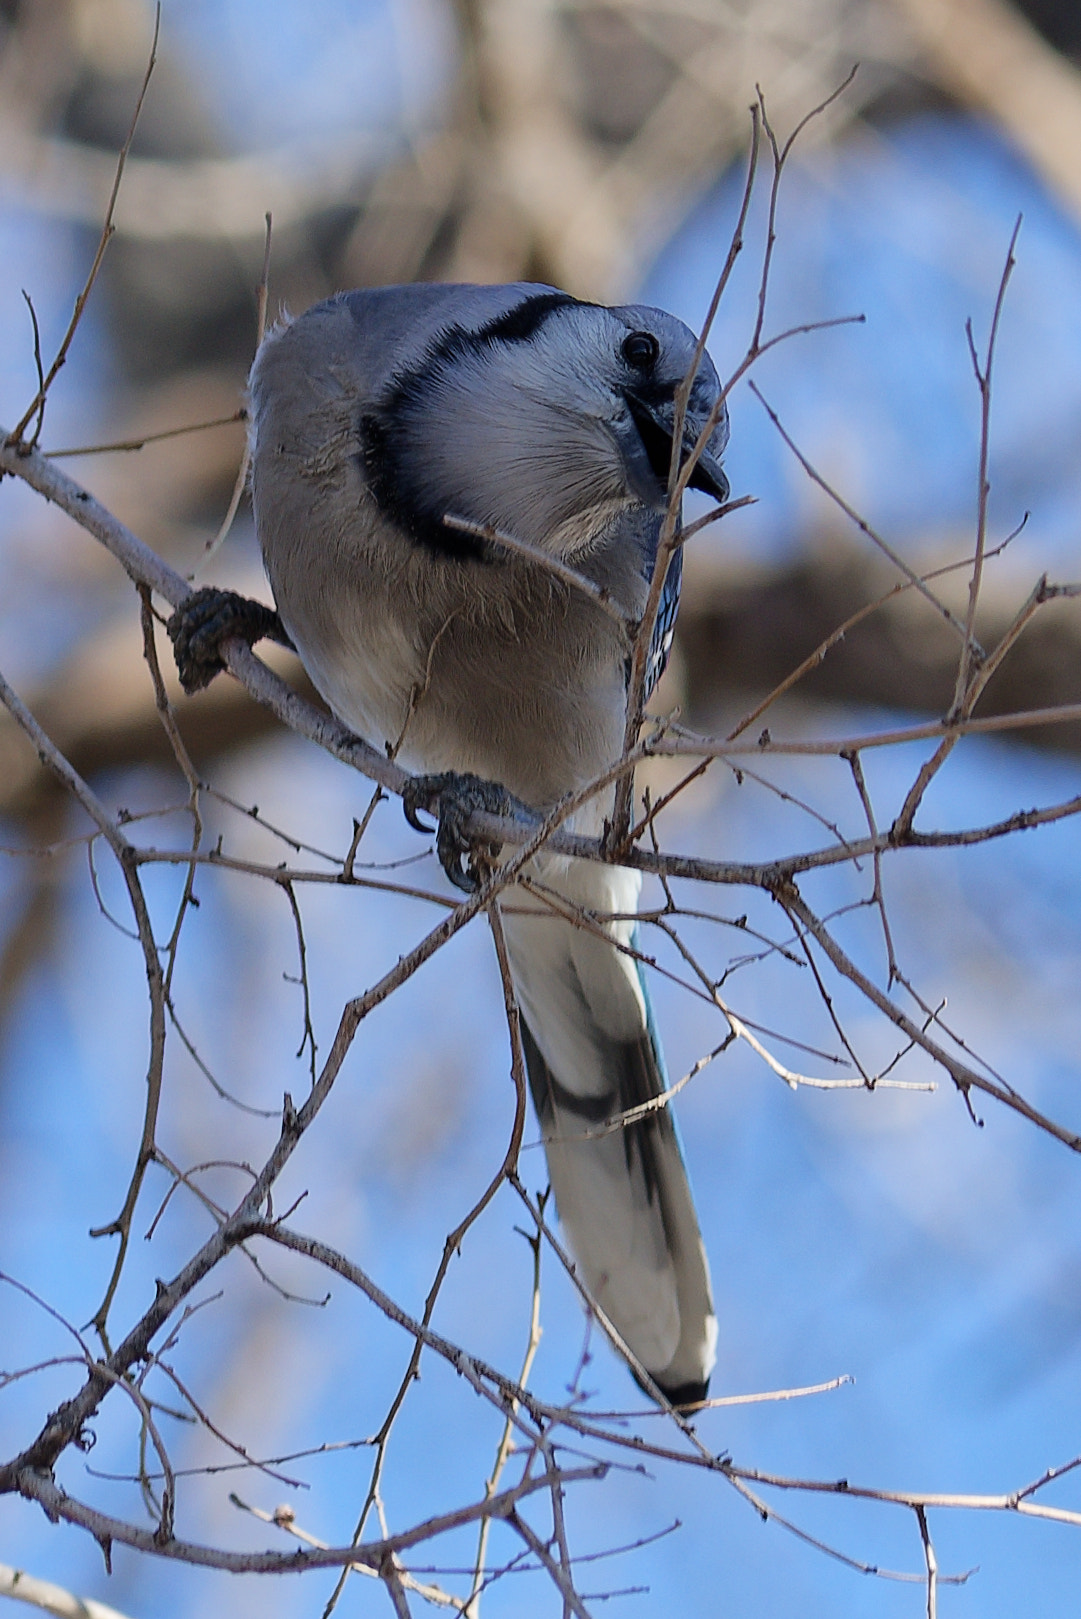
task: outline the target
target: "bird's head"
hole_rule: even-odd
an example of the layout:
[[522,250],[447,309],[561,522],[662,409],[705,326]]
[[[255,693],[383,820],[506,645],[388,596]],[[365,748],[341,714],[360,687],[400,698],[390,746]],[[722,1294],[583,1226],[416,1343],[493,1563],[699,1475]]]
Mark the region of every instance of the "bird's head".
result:
[[[623,458],[629,488],[647,505],[665,505],[673,452],[677,391],[694,364],[697,340],[685,324],[663,311],[643,306],[630,306],[603,311],[619,329],[608,335],[606,363],[612,394],[622,404],[610,424]],[[723,503],[729,496],[729,483],[719,464],[728,440],[728,415],[717,373],[708,354],[703,351],[692,381],[683,422],[680,465],[690,457],[705,426],[713,424],[692,471],[688,486],[701,490]]]
[[[438,545],[438,528],[447,512],[505,530],[530,543],[567,556],[588,548],[620,512],[637,506],[659,514],[666,506],[678,388],[693,365],[697,339],[683,323],[661,310],[640,306],[611,308],[585,303],[548,288],[523,285],[510,305],[481,325],[448,327],[409,373],[397,376],[381,413],[380,442],[384,458],[377,471],[401,518],[422,538]],[[729,486],[719,463],[729,434],[727,416],[715,367],[703,351],[689,394],[682,434],[681,463],[691,454],[706,423],[713,424],[688,482],[724,502]]]

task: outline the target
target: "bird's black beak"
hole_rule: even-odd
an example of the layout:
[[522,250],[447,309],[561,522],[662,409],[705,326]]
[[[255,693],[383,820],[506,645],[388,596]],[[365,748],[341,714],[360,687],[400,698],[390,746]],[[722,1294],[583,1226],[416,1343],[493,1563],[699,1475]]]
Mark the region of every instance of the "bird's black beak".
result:
[[[672,400],[650,399],[629,390],[624,395],[640,443],[633,454],[624,453],[633,489],[651,504],[664,504],[671,462],[674,409]],[[707,447],[698,458],[689,481],[689,487],[703,491],[722,504],[728,499],[730,487],[719,461]],[[683,435],[683,461],[692,453],[697,437],[693,424],[687,419]],[[647,478],[652,480],[651,493],[646,495]]]

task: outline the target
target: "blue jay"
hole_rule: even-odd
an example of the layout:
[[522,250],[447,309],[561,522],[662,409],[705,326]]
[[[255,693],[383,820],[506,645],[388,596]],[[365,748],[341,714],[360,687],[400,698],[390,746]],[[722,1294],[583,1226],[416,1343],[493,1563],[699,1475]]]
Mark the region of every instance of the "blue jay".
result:
[[[281,620],[316,687],[345,724],[422,775],[422,790],[493,782],[539,813],[599,775],[620,756],[626,719],[629,637],[618,619],[535,559],[446,524],[447,515],[502,531],[595,581],[633,624],[644,610],[666,504],[676,388],[693,363],[695,336],[673,316],[649,307],[602,308],[538,284],[501,286],[413,285],[341,293],[273,331],[261,346],[250,377],[253,506],[256,528]],[[676,1406],[705,1399],[717,1341],[709,1271],[673,1118],[667,1106],[610,1129],[606,1123],[668,1088],[643,974],[634,954],[638,872],[542,853],[502,906],[531,1090],[543,1137],[556,1206],[582,1281],[636,1360]],[[690,481],[723,502],[729,491],[720,463],[729,430],[715,368],[703,353],[690,393],[682,446],[688,452],[713,411],[717,422]],[[664,668],[678,604],[681,553],[670,563],[650,659],[649,685]],[[612,810],[612,790],[596,794],[571,824],[595,836]],[[173,631],[179,652],[191,653],[200,633],[189,625]],[[252,634],[277,633],[267,613]],[[462,880],[440,839],[447,874]]]

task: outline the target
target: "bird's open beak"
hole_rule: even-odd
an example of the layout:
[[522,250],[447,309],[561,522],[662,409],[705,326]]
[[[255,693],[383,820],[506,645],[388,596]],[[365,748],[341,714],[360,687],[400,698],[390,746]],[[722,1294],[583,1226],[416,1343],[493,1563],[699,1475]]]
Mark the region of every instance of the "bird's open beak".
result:
[[[629,481],[634,492],[650,505],[664,504],[671,461],[674,408],[671,401],[655,403],[629,391],[624,395],[636,431],[633,435],[637,444],[623,446]],[[689,487],[701,490],[723,504],[729,498],[730,486],[718,460],[707,446],[697,461],[689,481]],[[692,453],[698,435],[691,422],[686,421],[682,440],[684,460]]]

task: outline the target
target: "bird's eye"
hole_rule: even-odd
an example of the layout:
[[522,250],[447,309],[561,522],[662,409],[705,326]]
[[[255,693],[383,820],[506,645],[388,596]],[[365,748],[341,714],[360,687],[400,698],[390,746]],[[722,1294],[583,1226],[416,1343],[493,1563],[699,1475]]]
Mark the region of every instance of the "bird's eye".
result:
[[633,332],[623,341],[621,350],[623,357],[628,364],[638,370],[647,370],[655,364],[659,354],[659,345],[657,339],[651,332]]

